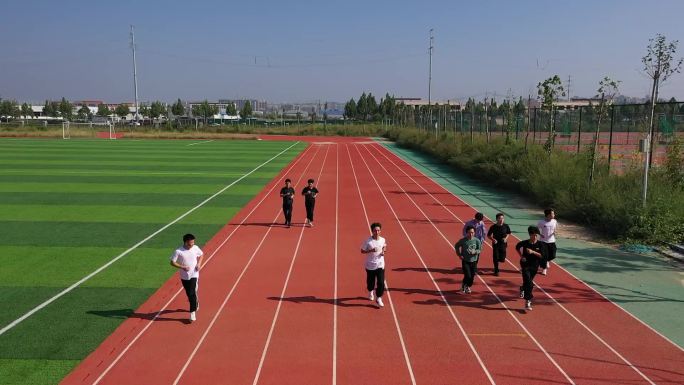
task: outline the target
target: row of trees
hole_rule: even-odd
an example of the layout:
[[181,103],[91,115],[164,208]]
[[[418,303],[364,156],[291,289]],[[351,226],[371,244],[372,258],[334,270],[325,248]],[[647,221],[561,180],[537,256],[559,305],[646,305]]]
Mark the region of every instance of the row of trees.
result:
[[[107,104],[98,104],[95,114],[84,104],[74,112],[74,105],[64,98],[59,101],[52,101],[46,100],[42,109],[43,116],[52,117],[61,117],[67,120],[91,120],[94,116],[107,117],[114,115],[120,117],[125,117],[131,113],[130,107],[125,104],[119,104],[112,110]],[[165,103],[158,101],[140,106],[139,115],[143,118],[157,119],[170,114],[177,116],[185,116],[187,112],[185,106],[179,98],[175,103],[169,106]],[[26,103],[20,105],[14,100],[0,100],[0,116],[15,119],[23,117],[33,117],[34,113],[30,105]],[[206,120],[219,112],[218,106],[211,104],[206,100],[198,105],[194,105],[191,111],[192,115]],[[252,116],[253,112],[251,104],[247,101],[239,113],[244,118]],[[226,106],[226,114],[234,116],[238,114],[236,107],[232,102]]]

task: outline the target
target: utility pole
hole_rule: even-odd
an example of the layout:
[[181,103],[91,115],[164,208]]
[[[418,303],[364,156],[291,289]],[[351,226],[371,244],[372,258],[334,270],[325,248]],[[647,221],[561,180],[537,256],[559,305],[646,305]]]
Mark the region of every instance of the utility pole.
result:
[[568,75],[567,86],[567,91],[568,101],[572,100],[571,99],[571,95],[570,93],[571,87],[571,75]]
[[139,105],[138,100],[137,77],[136,54],[136,49],[134,33],[134,27],[132,24],[130,27],[131,45],[133,57],[133,69],[134,91],[134,98],[136,111],[135,114],[135,121],[137,122],[139,119]]
[[430,32],[429,45],[429,73],[428,94],[428,105],[431,106],[431,82],[432,76],[431,78],[432,64],[432,53],[434,48],[433,45],[433,30],[432,28],[428,31]]

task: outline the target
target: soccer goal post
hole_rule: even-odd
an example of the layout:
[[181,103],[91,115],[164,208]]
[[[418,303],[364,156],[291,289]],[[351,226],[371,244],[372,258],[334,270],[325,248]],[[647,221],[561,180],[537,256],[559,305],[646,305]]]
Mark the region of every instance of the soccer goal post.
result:
[[113,123],[110,122],[109,125],[109,139],[116,139],[115,127]]
[[62,123],[63,135],[63,139],[70,139],[70,122],[68,121],[63,121]]

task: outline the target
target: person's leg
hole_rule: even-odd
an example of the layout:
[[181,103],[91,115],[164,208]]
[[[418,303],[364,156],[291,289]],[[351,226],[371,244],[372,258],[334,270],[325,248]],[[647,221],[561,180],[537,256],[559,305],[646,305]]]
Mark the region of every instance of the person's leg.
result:
[[465,288],[469,286],[469,282],[473,281],[472,280],[472,276],[473,272],[472,273],[471,267],[469,263],[465,261],[462,261],[462,267],[463,275],[462,288],[465,292]]
[[[471,269],[474,273],[475,272],[478,270],[478,265],[479,259],[475,261],[470,263],[471,265]],[[473,273],[470,278],[468,286],[469,288],[473,286],[475,273],[474,275]]]
[[537,275],[537,271],[536,267],[531,269],[523,269],[523,288],[525,291],[525,300],[531,301],[534,296],[532,293],[532,289],[534,286],[534,276]]
[[492,246],[494,247],[492,248],[493,252],[492,256],[493,256],[494,275],[498,275],[499,273],[499,258],[500,248],[498,247],[498,243]]
[[189,280],[181,280],[182,284],[184,288],[189,301],[190,307],[190,312],[195,312],[197,308],[197,297],[196,292],[197,282],[197,278],[193,278]]
[[557,247],[555,242],[553,243],[548,243],[547,246],[548,252],[547,250],[548,256],[548,260],[546,268],[548,270],[550,267],[550,262],[556,258]]
[[369,291],[369,294],[375,290],[375,271],[366,269],[367,276],[366,277],[367,290]]
[[283,209],[285,216],[286,224],[289,225],[291,224],[292,209],[292,205],[291,204],[289,205],[285,205],[284,204]]
[[[546,253],[542,253],[542,257],[540,263],[540,267],[542,270],[542,274],[544,275],[546,274],[546,270],[548,266],[548,252]],[[548,251],[548,246],[547,249]]]
[[376,286],[376,294],[378,298],[382,297],[384,293],[385,289],[384,281],[385,279],[385,270],[384,268],[380,268],[375,270]]

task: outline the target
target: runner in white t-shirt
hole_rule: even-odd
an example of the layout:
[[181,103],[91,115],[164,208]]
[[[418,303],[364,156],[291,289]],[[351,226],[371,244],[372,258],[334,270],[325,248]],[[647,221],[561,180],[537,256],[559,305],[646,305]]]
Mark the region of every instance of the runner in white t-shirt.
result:
[[191,234],[185,234],[183,237],[183,245],[176,249],[170,258],[170,264],[179,269],[179,273],[181,281],[187,295],[190,305],[190,322],[196,321],[196,312],[198,308],[197,289],[200,266],[203,253],[201,249],[195,245],[195,237]]
[[376,301],[379,308],[383,306],[382,296],[385,290],[384,281],[385,265],[384,256],[386,252],[386,240],[380,236],[382,225],[379,223],[373,223],[370,227],[372,234],[369,238],[365,240],[361,246],[361,253],[366,255],[365,267],[367,275],[367,287],[369,300],[373,301],[377,295]]
[[542,259],[540,266],[542,269],[542,275],[547,275],[550,265],[550,261],[556,258],[556,241],[555,237],[556,233],[557,222],[555,218],[555,212],[552,208],[544,209],[545,218],[539,221],[537,225],[541,233],[541,241],[546,244],[547,248],[546,257]]

